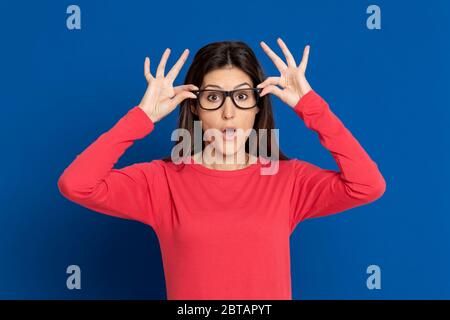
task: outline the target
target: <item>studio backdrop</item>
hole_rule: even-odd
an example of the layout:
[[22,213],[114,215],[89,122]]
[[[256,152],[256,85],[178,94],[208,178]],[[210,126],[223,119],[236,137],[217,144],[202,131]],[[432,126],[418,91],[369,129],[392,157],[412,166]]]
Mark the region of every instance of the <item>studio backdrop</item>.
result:
[[[329,106],[377,164],[386,181],[386,191],[377,201],[336,214],[302,221],[290,238],[292,293],[294,299],[450,299],[450,259],[449,150],[450,90],[449,71],[450,2],[446,1],[336,1],[332,0],[277,2],[270,1],[79,1],[10,1],[0,3],[1,65],[2,172],[0,199],[0,299],[166,299],[166,292],[160,247],[156,234],[148,225],[95,212],[67,200],[60,192],[57,183],[64,169],[86,148],[140,102],[147,85],[143,72],[144,57],[150,57],[153,74],[165,49],[172,48],[166,71],[170,69],[186,47],[190,53],[174,84],[180,86],[196,51],[209,43],[219,41],[243,41],[253,49],[267,77],[280,74],[260,45],[262,40],[283,57],[276,38],[282,37],[299,63],[305,46],[310,45],[307,78],[312,87],[328,102]],[[318,138],[286,104],[270,94],[281,148],[291,158],[302,159],[325,169],[338,170],[337,163]],[[151,135],[136,142],[120,159],[115,168],[167,157],[172,149],[171,133],[177,126],[178,109],[156,124]]]

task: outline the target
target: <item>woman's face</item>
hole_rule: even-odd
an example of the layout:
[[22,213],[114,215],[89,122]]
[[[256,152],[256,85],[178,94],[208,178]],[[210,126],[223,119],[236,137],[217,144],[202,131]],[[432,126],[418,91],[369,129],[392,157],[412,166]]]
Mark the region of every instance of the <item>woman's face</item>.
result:
[[[254,124],[255,116],[259,111],[258,107],[244,110],[236,107],[230,97],[226,97],[222,107],[216,110],[207,110],[197,107],[197,113],[202,123],[202,128],[205,133],[209,129],[217,129],[221,134],[221,139],[215,143],[214,148],[216,156],[220,157],[224,156],[228,157],[236,155],[239,150],[245,154],[245,143]],[[207,73],[204,77],[201,89],[213,89],[230,91],[236,89],[253,88],[254,85],[250,77],[240,69],[235,67],[217,69]],[[222,131],[227,127],[243,130],[235,133],[233,137]],[[210,135],[205,135],[206,142],[207,146],[213,138],[206,139]],[[214,96],[210,96],[209,99],[218,99]],[[246,95],[237,98],[244,99]]]

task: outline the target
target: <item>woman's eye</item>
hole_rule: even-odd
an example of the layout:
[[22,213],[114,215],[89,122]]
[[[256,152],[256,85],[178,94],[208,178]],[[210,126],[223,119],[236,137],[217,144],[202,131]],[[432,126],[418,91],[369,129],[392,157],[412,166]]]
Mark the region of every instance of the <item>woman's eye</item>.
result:
[[219,97],[215,94],[211,95],[209,95],[208,98],[208,100],[213,101],[217,100],[215,99],[209,99],[212,97],[217,97],[215,98]]
[[[238,94],[238,98],[239,100],[246,99],[247,95],[242,93],[240,94]],[[241,98],[244,97],[246,98]]]

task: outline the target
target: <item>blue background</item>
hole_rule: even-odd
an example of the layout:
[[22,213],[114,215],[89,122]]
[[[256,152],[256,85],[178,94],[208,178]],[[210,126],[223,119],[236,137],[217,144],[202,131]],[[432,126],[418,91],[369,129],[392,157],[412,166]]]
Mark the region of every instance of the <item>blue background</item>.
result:
[[[305,44],[312,46],[306,75],[311,85],[324,99],[377,163],[387,182],[387,192],[376,202],[331,216],[307,220],[298,226],[291,239],[293,299],[450,299],[450,208],[447,200],[449,175],[449,59],[450,3],[446,1],[295,1],[284,3],[264,1],[234,1],[211,1],[37,1],[1,3],[1,99],[2,171],[0,199],[0,299],[166,299],[164,277],[158,240],[152,229],[140,223],[95,213],[68,201],[57,190],[57,180],[64,169],[86,147],[140,101],[146,87],[142,69],[145,55],[158,62],[166,46],[173,49],[167,66],[172,66],[186,47],[191,52],[174,85],[180,85],[196,51],[209,42],[241,39],[254,49],[268,76],[278,76],[277,70],[258,44],[262,39],[282,57],[276,38],[282,36],[299,63]],[[281,147],[287,154],[329,169],[339,169],[331,155],[320,143],[316,134],[305,127],[301,119],[273,95],[276,125],[280,130]],[[136,142],[119,161],[118,167],[170,155],[170,133],[176,126],[177,110],[163,120],[149,138]],[[65,269],[73,263],[81,267],[81,290],[67,290]],[[71,3],[81,7],[81,30],[67,30],[66,9]],[[371,263],[381,267],[381,290],[368,290],[366,269]],[[381,9],[381,30],[368,30],[366,7],[376,3]]]

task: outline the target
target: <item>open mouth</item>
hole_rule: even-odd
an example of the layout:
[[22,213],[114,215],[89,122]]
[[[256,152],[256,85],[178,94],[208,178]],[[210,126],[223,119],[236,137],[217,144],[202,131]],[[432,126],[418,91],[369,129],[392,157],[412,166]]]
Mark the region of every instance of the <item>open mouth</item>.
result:
[[222,130],[223,135],[223,139],[226,140],[231,140],[235,139],[237,135],[236,134],[236,128],[230,127],[228,127]]

